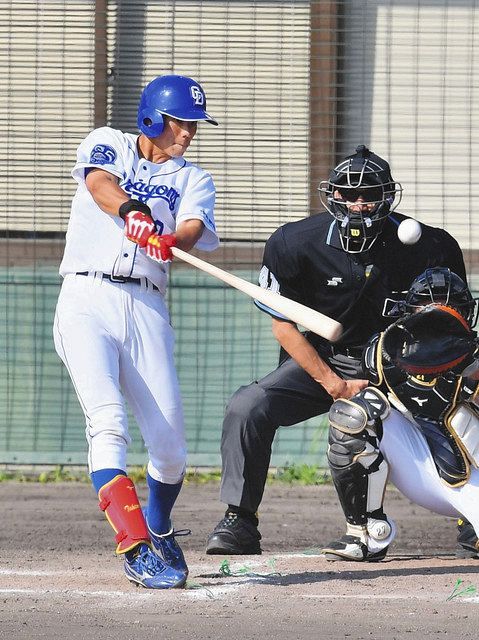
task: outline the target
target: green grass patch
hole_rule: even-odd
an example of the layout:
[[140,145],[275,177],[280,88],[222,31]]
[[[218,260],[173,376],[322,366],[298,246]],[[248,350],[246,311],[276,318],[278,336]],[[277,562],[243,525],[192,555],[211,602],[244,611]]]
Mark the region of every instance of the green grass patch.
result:
[[[89,475],[86,469],[78,469],[67,466],[59,465],[53,468],[36,468],[0,469],[0,482],[34,482],[43,484],[71,482],[90,483]],[[304,464],[294,465],[295,464],[269,471],[268,483],[281,483],[307,485],[318,485],[331,483],[329,472],[316,466]],[[217,469],[207,469],[195,468],[187,471],[185,478],[185,484],[202,484],[213,483],[218,484],[221,478],[221,471]],[[147,465],[140,467],[130,467],[128,474],[135,484],[141,484],[146,482]]]
[[464,580],[458,578],[451,593],[446,599],[447,602],[455,598],[462,597],[469,597],[467,596],[474,597],[477,593],[477,589],[475,585],[471,584],[464,586],[465,584]]
[[271,478],[270,481],[274,483],[274,481],[291,484],[310,485],[321,485],[331,483],[331,477],[329,471],[321,468],[315,465],[301,464],[297,465],[293,464],[278,469],[272,474],[270,474]]

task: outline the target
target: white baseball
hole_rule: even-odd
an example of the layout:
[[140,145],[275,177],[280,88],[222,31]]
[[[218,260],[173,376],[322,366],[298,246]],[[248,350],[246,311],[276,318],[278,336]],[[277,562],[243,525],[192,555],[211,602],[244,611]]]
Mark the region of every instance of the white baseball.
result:
[[422,234],[422,229],[420,223],[414,219],[410,218],[409,219],[403,220],[398,227],[397,233],[399,238],[402,243],[408,245],[412,245],[418,242]]

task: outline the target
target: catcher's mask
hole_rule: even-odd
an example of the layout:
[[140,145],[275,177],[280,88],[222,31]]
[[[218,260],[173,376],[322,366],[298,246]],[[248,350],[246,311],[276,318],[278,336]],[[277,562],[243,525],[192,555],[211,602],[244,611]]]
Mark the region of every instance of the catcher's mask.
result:
[[414,312],[418,308],[430,304],[442,304],[454,308],[462,315],[471,328],[475,326],[477,319],[477,300],[473,298],[467,284],[456,274],[448,268],[436,267],[427,269],[413,281],[406,295],[402,310],[407,313]]
[[[359,145],[354,154],[348,156],[333,169],[327,181],[322,181],[319,186],[320,198],[323,205],[336,220],[343,249],[349,253],[358,253],[368,250],[381,232],[386,218],[398,205],[402,196],[402,186],[393,180],[388,163],[363,145]],[[362,203],[357,202],[361,196]]]

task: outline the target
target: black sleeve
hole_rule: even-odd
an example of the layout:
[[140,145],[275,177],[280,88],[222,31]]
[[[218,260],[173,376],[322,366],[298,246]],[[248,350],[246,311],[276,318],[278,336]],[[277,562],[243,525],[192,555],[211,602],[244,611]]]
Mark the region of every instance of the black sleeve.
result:
[[262,268],[260,273],[259,282],[261,287],[279,292],[281,295],[302,303],[301,279],[299,270],[297,257],[288,245],[285,235],[285,227],[281,227],[273,233],[266,243],[264,251]]
[[429,247],[427,247],[428,253],[427,267],[446,267],[455,273],[467,283],[466,271],[462,251],[456,239],[446,231],[440,228],[433,228],[430,237]]
[[[460,277],[467,283],[466,270],[462,251],[456,239],[444,230],[445,238],[445,257],[447,258],[447,262],[446,266]],[[437,265],[441,267],[445,265]]]

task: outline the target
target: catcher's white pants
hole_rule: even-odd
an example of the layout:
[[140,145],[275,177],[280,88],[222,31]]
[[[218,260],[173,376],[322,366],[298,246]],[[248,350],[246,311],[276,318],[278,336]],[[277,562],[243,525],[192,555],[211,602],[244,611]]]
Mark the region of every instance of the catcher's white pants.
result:
[[416,426],[397,410],[392,408],[390,414],[383,422],[384,434],[379,446],[390,467],[390,481],[408,498],[413,502],[436,513],[456,518],[463,517],[471,522],[475,530],[479,535],[479,470],[471,466],[470,480],[461,487],[453,488],[445,484],[438,474],[425,438]]
[[174,336],[164,298],[145,280],[143,284],[130,283],[120,284],[101,279],[98,275],[66,275],[57,304],[54,326],[55,348],[68,369],[86,418],[86,435],[89,447],[88,459],[90,472],[106,468],[117,468],[126,471],[126,453],[130,443],[124,399],[125,397],[137,421],[149,455],[148,472],[157,480],[174,485],[182,479],[186,464],[186,450],[182,404],[173,356]]

